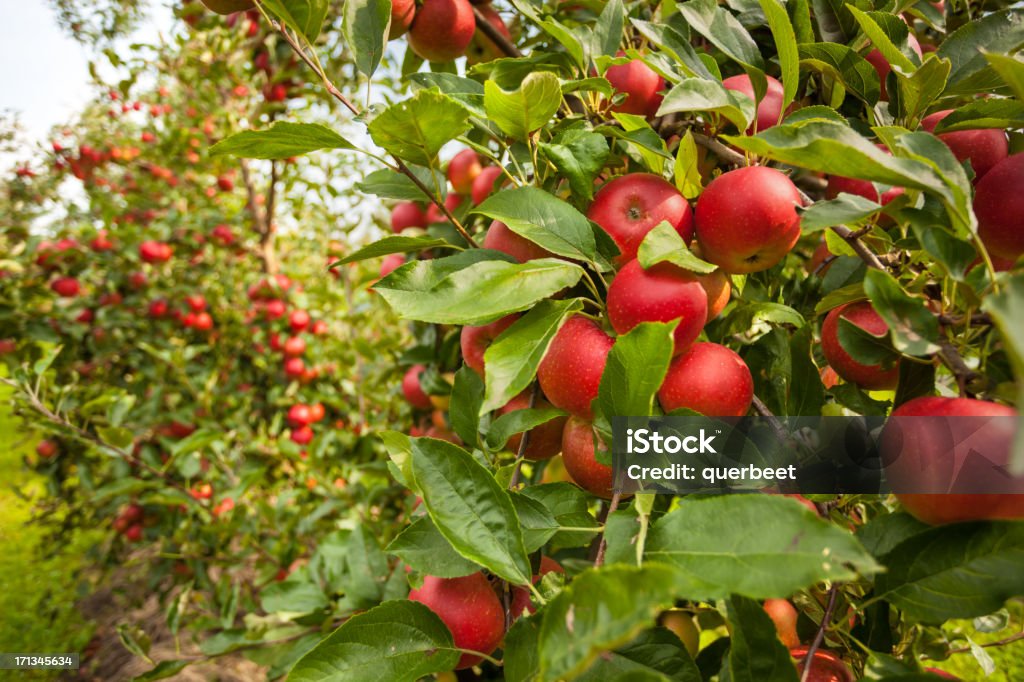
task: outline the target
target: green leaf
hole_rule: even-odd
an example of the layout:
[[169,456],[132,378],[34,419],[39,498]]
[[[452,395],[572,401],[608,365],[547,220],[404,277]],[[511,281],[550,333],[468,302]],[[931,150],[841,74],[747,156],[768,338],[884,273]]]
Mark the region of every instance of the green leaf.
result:
[[395,253],[404,253],[417,252],[435,248],[456,248],[443,239],[426,236],[414,237],[395,235],[386,237],[358,250],[338,261],[334,267],[350,263],[376,258]]
[[888,570],[876,577],[875,596],[891,602],[914,620],[939,623],[951,618],[969,618],[989,614],[1002,607],[1005,601],[1024,592],[1024,571],[1019,570],[1024,558],[1024,524],[1013,522],[991,522],[955,524],[930,529],[911,537],[898,545],[881,559]]
[[[986,297],[982,304],[983,309],[990,313],[998,330],[1010,361],[1018,384],[1018,405],[1024,404],[1024,351],[1024,336],[1019,332],[1024,326],[1024,275],[1017,275],[1004,284],[1004,288],[994,296]],[[1018,475],[1024,474],[1024,427],[1024,414],[1019,419],[1019,424],[1013,445],[1009,469],[1012,474]]]
[[[849,4],[847,8],[872,43],[889,63],[909,73],[917,67],[912,60],[905,55],[876,20],[881,18],[878,13],[866,13]],[[907,29],[906,24],[902,24],[903,42],[906,42]],[[891,19],[898,22],[899,20],[889,14]]]
[[504,90],[492,80],[485,81],[484,105],[489,119],[496,123],[501,130],[515,139],[524,140],[534,131],[544,126],[558,110],[562,102],[562,95],[559,79],[555,74],[545,71],[538,71],[532,73],[525,78],[518,89],[511,91]]
[[657,113],[659,116],[679,112],[716,112],[731,122],[741,131],[745,131],[755,115],[755,104],[751,98],[741,93],[727,89],[717,81],[690,78],[684,80],[672,88],[666,95]]
[[329,0],[262,0],[261,5],[282,20],[290,27],[306,38],[310,43],[314,43],[319,35],[330,5]]
[[498,336],[485,352],[486,394],[481,408],[481,414],[500,408],[522,392],[533,381],[539,364],[543,358],[553,338],[568,317],[582,309],[582,299],[569,299],[563,301],[543,300]]
[[320,587],[310,582],[289,579],[283,582],[275,582],[263,588],[260,594],[260,606],[267,613],[304,614],[320,610],[327,606],[328,602],[326,597]]
[[878,102],[880,95],[880,81],[877,73],[869,62],[848,46],[830,42],[800,44],[799,51],[802,65],[828,75],[837,80],[851,93],[870,106]]
[[665,142],[651,126],[643,116],[618,112],[613,112],[613,117],[623,127],[621,131],[615,128],[604,128],[605,133],[620,138],[630,143],[633,148],[627,148],[627,153],[645,166],[647,170],[657,175],[663,175],[666,161],[673,160],[667,149]]
[[504,414],[494,420],[487,433],[486,439],[488,448],[493,451],[504,448],[509,439],[516,434],[523,433],[552,420],[567,416],[564,411],[556,409],[521,409]]
[[348,537],[346,557],[348,572],[346,583],[346,596],[353,601],[357,608],[365,608],[379,603],[383,593],[384,582],[389,574],[386,558],[376,539],[363,524],[357,524]]
[[791,381],[785,414],[795,416],[820,414],[824,399],[824,389],[819,372],[812,359],[812,350],[814,342],[812,326],[805,325],[793,333],[789,345],[791,357]]
[[698,273],[710,273],[715,271],[718,267],[700,259],[690,251],[676,230],[666,221],[662,221],[645,236],[638,249],[638,260],[643,268],[647,269],[660,262],[669,262],[681,268]]
[[369,78],[373,76],[381,60],[387,43],[392,11],[392,0],[346,0],[342,7],[343,23],[343,32],[348,43],[357,69]]
[[161,680],[175,675],[185,669],[193,661],[187,660],[165,660],[160,662],[152,669],[138,676],[132,678],[132,682],[150,682],[154,680]]
[[523,616],[515,620],[506,635],[503,648],[504,652],[504,674],[506,682],[536,682],[539,669],[539,661],[537,649],[537,643],[540,631],[541,613],[531,616]]
[[441,619],[423,604],[407,600],[387,602],[367,612],[353,616],[298,661],[287,677],[292,682],[326,682],[330,680],[344,680],[348,682],[414,682],[425,675],[454,669],[461,655],[454,647],[451,633]]
[[42,357],[33,364],[33,374],[37,377],[43,376],[59,355],[63,349],[63,345],[57,345],[52,348]]
[[989,14],[978,19],[967,22],[943,41],[936,52],[936,56],[950,60],[952,64],[949,80],[949,86],[961,84],[967,85],[968,80],[974,80],[985,71],[992,70],[983,51],[1000,54],[1010,54],[1024,42],[1024,18],[1019,11],[1008,9]]
[[610,0],[603,8],[593,28],[592,40],[590,48],[591,58],[603,55],[612,56],[616,55],[622,40],[624,16],[624,10],[622,0]]
[[558,41],[572,58],[580,69],[585,72],[588,65],[583,46],[579,38],[571,29],[553,18],[549,18],[542,21],[537,22],[538,26]]
[[456,372],[451,394],[451,399],[449,415],[453,429],[465,443],[472,447],[476,447],[479,439],[478,435],[480,416],[480,408],[482,404],[484,395],[484,382],[474,370],[465,365]]
[[509,494],[522,528],[524,543],[527,553],[532,553],[538,551],[558,530],[559,524],[549,510],[541,503],[531,498],[515,492]]
[[1024,62],[1017,56],[1003,54],[984,52],[985,58],[1002,79],[1010,88],[1018,100],[1024,100]]
[[716,78],[698,55],[689,41],[672,26],[651,23],[637,19],[629,19],[633,26],[646,38],[661,49],[665,54],[674,59],[686,76],[711,80]]
[[439,151],[446,143],[468,130],[470,111],[461,103],[437,90],[419,90],[411,99],[391,105],[369,123],[368,127],[371,137],[376,144],[403,160],[426,167],[432,167]]
[[1020,128],[1024,127],[1024,102],[1010,99],[1001,99],[993,98],[977,100],[956,109],[937,124],[934,131],[937,135],[946,132],[961,130],[969,130],[989,128],[1001,129]]
[[211,146],[210,155],[230,155],[243,158],[262,159],[280,159],[293,157],[324,149],[356,149],[349,141],[324,125],[309,123],[293,123],[281,121],[264,130],[238,132]]
[[216,442],[221,441],[224,437],[224,433],[221,429],[203,428],[197,430],[185,438],[174,443],[170,448],[172,456],[177,457],[197,451],[207,447]]
[[[708,499],[683,499],[677,508],[654,523],[648,536],[646,556],[649,560],[670,563],[680,569],[681,597],[706,600],[737,594],[756,599],[786,597],[821,580],[847,580],[877,572],[879,568],[871,557],[849,533],[822,520],[808,510],[790,500],[769,495],[727,495]],[[770,517],[772,524],[763,523]]]
[[460,555],[487,568],[493,573],[515,584],[526,585],[532,575],[520,524],[508,492],[500,486],[488,470],[464,450],[448,442],[426,438],[413,438],[412,443],[412,466],[414,478],[430,516],[439,531]]
[[593,197],[595,179],[603,169],[610,152],[606,138],[598,133],[574,128],[561,135],[553,143],[541,143],[540,148],[543,153],[568,180],[573,193],[588,201]]
[[683,137],[679,141],[674,169],[674,178],[677,189],[689,200],[695,199],[702,192],[702,180],[699,165],[699,158],[696,145],[692,136],[692,132],[688,129]]
[[702,678],[699,670],[678,636],[666,628],[660,627],[645,630],[627,644],[598,657],[582,675],[576,678],[577,682],[604,682],[608,680],[622,680],[625,676],[645,673],[653,675],[652,679],[667,680],[674,682],[701,682]]
[[418,519],[400,533],[387,547],[387,552],[396,555],[406,564],[419,573],[445,578],[453,578],[469,575],[481,569],[478,565],[464,558],[456,552],[427,516]]
[[653,623],[657,614],[674,602],[674,573],[669,567],[650,563],[641,568],[615,565],[584,571],[546,606],[539,636],[540,679],[571,679],[582,672],[603,652],[626,644]]
[[[432,201],[433,197],[422,190],[405,174],[387,169],[380,169],[365,176],[363,180],[355,184],[356,188],[360,191],[386,199],[391,199],[405,201],[427,202]],[[435,184],[442,187],[441,199],[445,198],[443,191],[446,184],[446,179],[441,171],[437,170],[436,184],[429,170],[421,167],[411,167],[410,171],[416,175],[432,191]]]
[[799,676],[787,649],[778,638],[774,624],[759,602],[739,596],[734,596],[727,601],[727,616],[730,623],[730,646],[726,666],[727,679],[733,682],[761,682],[767,680],[774,682],[798,682]]
[[781,69],[781,75],[784,91],[782,111],[786,110],[795,98],[799,82],[799,57],[796,36],[785,7],[777,0],[759,0],[761,8],[764,12],[774,39]]
[[606,366],[600,382],[598,401],[603,416],[607,419],[617,416],[632,416],[652,414],[655,396],[663,381],[673,355],[673,334],[677,323],[644,322],[617,338],[608,356]]
[[134,434],[129,430],[124,428],[112,427],[97,427],[96,430],[100,440],[122,450],[129,448],[134,443]]
[[874,335],[844,318],[840,318],[838,322],[838,339],[841,346],[855,361],[869,365],[880,364],[891,366],[897,356],[887,333],[880,336]]
[[678,10],[692,29],[702,35],[727,56],[742,66],[764,72],[764,62],[757,44],[736,18],[714,0],[691,0],[678,6]]
[[908,295],[893,277],[884,271],[869,269],[865,275],[864,288],[874,308],[889,326],[894,347],[901,352],[909,355],[924,356],[938,352],[938,320],[927,307],[924,300]]
[[888,553],[905,540],[931,528],[903,511],[876,517],[863,526],[859,527],[856,533],[857,537],[868,551],[874,556],[880,557]]
[[859,222],[877,213],[883,209],[880,205],[861,196],[845,193],[841,193],[836,199],[816,202],[801,212],[801,228],[804,233],[813,233],[833,226]]
[[898,105],[906,118],[917,119],[944,91],[950,69],[950,61],[943,59],[933,58],[927,60],[909,76],[896,72],[898,84]]
[[422,89],[436,88],[447,95],[467,106],[477,117],[486,118],[486,113],[484,107],[484,86],[478,81],[448,73],[428,72],[412,73],[408,79]]
[[593,261],[598,257],[593,232],[587,218],[570,204],[540,189],[528,186],[507,190],[491,195],[473,211],[502,222],[512,231],[555,254],[578,260]]
[[579,547],[588,545],[600,530],[600,525],[589,511],[590,497],[578,487],[570,483],[558,482],[525,487],[520,494],[535,500],[545,506],[553,516],[561,528],[586,529],[592,530],[560,530],[548,540],[553,546],[564,547]]
[[483,325],[515,312],[525,310],[538,302],[576,284],[584,272],[578,265],[554,258],[532,260],[524,264],[512,263],[502,260],[483,260],[461,267],[465,259],[451,263],[454,257],[413,262],[402,266],[375,285],[375,289],[390,306],[403,318],[440,324]]

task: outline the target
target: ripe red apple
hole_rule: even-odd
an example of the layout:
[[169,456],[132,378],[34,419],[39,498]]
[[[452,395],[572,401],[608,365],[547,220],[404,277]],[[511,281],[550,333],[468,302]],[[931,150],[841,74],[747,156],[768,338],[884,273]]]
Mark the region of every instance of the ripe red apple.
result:
[[696,233],[704,259],[719,266],[727,273],[749,273],[765,270],[777,264],[794,246],[800,235],[800,218],[795,207],[802,205],[801,195],[789,177],[775,169],[759,166],[738,168],[723,174],[711,182],[698,199],[695,214]]
[[[663,78],[639,59],[634,59],[624,64],[610,66],[605,73],[605,77],[616,91],[627,95],[624,101],[612,107],[613,112],[632,114],[653,118],[657,113],[663,99],[661,92],[666,86]],[[621,57],[625,53],[619,52],[617,56]]]
[[52,291],[62,298],[73,298],[79,295],[81,291],[81,285],[77,279],[73,277],[59,277],[51,282],[50,287]]
[[739,355],[725,346],[708,342],[697,342],[686,353],[674,359],[658,392],[659,401],[666,412],[686,408],[714,417],[743,416],[749,409],[753,396],[753,381],[749,368]]
[[391,212],[391,227],[393,232],[397,234],[410,227],[415,227],[424,228],[427,224],[427,219],[419,204],[415,202],[402,202],[394,206]]
[[[438,208],[436,204],[431,203],[427,208],[426,215],[428,225],[429,224],[449,222],[447,218],[442,211]],[[444,202],[445,207],[454,214],[455,210],[464,202],[464,196],[459,194],[449,193]]]
[[[815,651],[810,667],[810,672],[806,682],[855,682],[855,676],[847,665],[835,654],[829,651],[819,649]],[[803,673],[807,656],[809,651],[808,647],[803,646],[790,649],[791,656],[795,659],[798,672]]]
[[722,84],[727,89],[742,93],[757,103],[755,121],[751,123],[746,132],[751,135],[777,125],[781,117],[784,95],[784,89],[781,82],[770,76],[766,76],[767,82],[767,89],[763,98],[758,103],[755,97],[755,92],[749,75],[741,74],[724,79]]
[[130,526],[125,530],[124,535],[125,539],[133,543],[141,541],[143,538],[143,528],[139,523],[134,525]]
[[302,377],[305,372],[305,366],[303,360],[298,357],[290,357],[285,360],[284,367],[285,374],[290,378],[294,379]]
[[294,334],[298,334],[307,328],[310,323],[310,315],[304,310],[294,310],[289,317],[289,327]]
[[[466,54],[467,64],[472,65],[501,58],[506,56],[502,49],[479,28],[475,33]],[[477,5],[477,9],[487,22],[491,24],[502,36],[511,41],[512,36],[503,19],[490,3],[479,2],[479,0],[470,0],[472,4]]]
[[503,252],[511,256],[521,263],[525,263],[530,260],[544,258],[555,257],[555,255],[533,242],[519,235],[511,230],[502,222],[495,220],[491,224],[484,239],[483,247]]
[[209,331],[213,326],[213,321],[211,316],[206,312],[195,313],[194,320],[191,327],[199,331]]
[[283,300],[277,299],[273,299],[266,302],[264,309],[265,315],[268,320],[278,319],[284,315],[287,309],[286,304]]
[[286,356],[295,357],[303,355],[306,349],[306,343],[302,337],[298,336],[291,336],[283,343],[283,351]]
[[415,365],[409,368],[403,378],[402,383],[402,392],[408,402],[415,408],[429,410],[433,407],[429,397],[422,389],[419,378],[425,367],[422,365]]
[[[514,620],[525,613],[533,614],[536,610],[532,603],[530,590],[522,586],[514,586],[511,590],[512,596],[510,608],[510,615]],[[564,569],[558,562],[547,556],[541,556],[538,572],[532,578],[532,583],[537,584],[545,574],[553,572],[564,574]]]
[[1024,231],[1021,219],[1024,213],[1024,153],[1018,153],[1000,162],[978,182],[973,205],[978,221],[978,234],[987,249],[993,256],[1014,261],[1024,253]]
[[683,353],[699,336],[707,320],[708,314],[708,295],[695,274],[667,262],[659,263],[644,271],[638,260],[632,260],[621,268],[609,287],[607,299],[608,320],[618,334],[624,334],[643,322],[680,320],[674,332],[674,354]]
[[403,254],[391,254],[384,257],[381,263],[380,270],[380,277],[383,278],[401,266],[405,263],[405,258]]
[[[421,588],[410,590],[409,599],[423,604],[432,610],[445,624],[452,634],[455,647],[490,654],[498,647],[505,633],[505,618],[504,609],[486,577],[478,572],[467,576],[455,578],[442,578],[425,575]],[[480,656],[463,654],[455,669],[466,669],[482,661]]]
[[456,154],[449,163],[447,170],[447,176],[450,183],[456,193],[465,195],[471,193],[474,180],[482,172],[483,168],[479,155],[473,149],[465,149]]
[[324,418],[326,413],[324,405],[319,402],[308,406],[310,416],[313,422],[319,422]]
[[448,62],[464,55],[476,30],[475,19],[471,4],[466,0],[424,0],[415,15],[409,31],[408,43],[415,54],[428,61],[435,62]]
[[473,204],[477,205],[483,202],[488,196],[492,194],[499,185],[498,180],[504,176],[502,169],[497,166],[487,166],[479,173],[473,181],[471,192],[471,199]]
[[538,368],[537,376],[543,393],[552,404],[577,416],[588,419],[592,418],[591,401],[597,397],[601,378],[610,350],[615,342],[594,321],[582,316],[574,316],[566,321],[554,338]]
[[[551,458],[561,452],[563,431],[567,420],[567,417],[558,417],[528,431],[529,436],[523,455],[527,460],[538,461]],[[499,415],[507,414],[515,411],[529,408],[530,398],[526,390],[497,411]],[[513,452],[518,452],[522,439],[522,434],[517,434],[508,440],[506,447]],[[552,405],[547,400],[538,396],[534,403],[534,409],[551,409]]]
[[242,11],[253,9],[254,3],[250,0],[201,0],[206,7],[217,14],[226,15]]
[[51,458],[57,454],[59,448],[56,442],[51,440],[41,440],[36,447],[36,452],[39,457],[46,459]]
[[293,442],[299,445],[305,445],[312,441],[314,434],[310,426],[308,425],[303,425],[292,430],[290,438]]
[[613,238],[621,252],[616,261],[619,266],[635,258],[640,245],[647,233],[663,221],[668,221],[688,244],[694,233],[692,210],[686,200],[676,188],[660,176],[647,173],[633,173],[613,179],[598,191],[588,211],[588,216]]
[[168,261],[173,254],[173,250],[170,245],[157,241],[145,241],[140,244],[139,249],[140,258],[145,262],[152,263],[162,263]]
[[562,455],[565,468],[573,482],[594,495],[605,498],[611,498],[614,475],[612,468],[597,461],[596,450],[600,441],[590,422],[574,416],[567,421],[563,434]]
[[193,312],[200,312],[205,310],[207,305],[205,298],[201,295],[195,294],[197,295],[190,295],[185,298],[186,303]]
[[774,623],[779,640],[789,649],[797,648],[801,643],[796,628],[798,613],[792,604],[787,599],[768,599],[763,604],[764,610]]
[[293,426],[298,427],[311,424],[314,420],[309,406],[301,403],[292,406],[289,410],[287,417],[289,423]]
[[898,365],[894,364],[891,368],[884,368],[880,364],[868,365],[857,362],[840,344],[838,334],[840,316],[876,337],[889,331],[887,325],[867,300],[845,304],[834,309],[826,316],[821,328],[822,351],[827,362],[841,378],[869,390],[883,390],[895,388],[898,380]]
[[[933,484],[940,489],[947,489],[954,474],[963,475],[965,462],[975,452],[997,464],[1009,462],[1015,420],[1011,423],[991,423],[982,429],[977,419],[942,419],[944,426],[940,429],[934,421],[926,419],[906,419],[912,417],[1017,417],[1014,408],[991,402],[966,398],[929,397],[914,398],[892,411],[893,418],[904,418],[886,427],[881,443],[886,464],[886,474],[898,491],[900,480]],[[1024,519],[1024,494],[947,494],[897,493],[897,497],[907,511],[920,520],[930,524],[940,524],[979,520],[1004,519]]]
[[[937,137],[947,145],[959,161],[969,161],[975,173],[975,183],[1009,155],[1008,141],[1005,131],[998,129],[977,129],[940,133]],[[931,133],[940,121],[952,113],[951,109],[933,113],[922,120],[921,127]]]
[[[881,101],[888,101],[889,98],[886,83],[887,77],[891,71],[891,65],[878,49],[874,49],[863,57],[871,64],[878,74],[881,86],[880,97]],[[923,53],[919,42],[912,33],[908,35],[908,45],[919,57],[923,57]]]
[[416,10],[416,5],[415,0],[392,0],[391,9],[391,22],[388,39],[393,40],[406,33],[412,24]]
[[460,335],[460,342],[464,363],[481,376],[485,376],[485,366],[484,355],[487,349],[497,336],[514,323],[518,318],[519,314],[511,314],[487,325],[477,326],[463,326]]

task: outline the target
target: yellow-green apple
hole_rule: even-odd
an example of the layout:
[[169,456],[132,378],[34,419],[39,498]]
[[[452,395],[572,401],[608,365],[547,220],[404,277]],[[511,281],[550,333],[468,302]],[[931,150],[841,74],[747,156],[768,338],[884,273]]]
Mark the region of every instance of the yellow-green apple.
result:
[[699,649],[699,643],[700,633],[694,622],[694,618],[689,612],[677,609],[662,612],[658,622],[677,636],[691,656],[696,656]]
[[615,342],[595,322],[585,317],[577,315],[567,320],[552,340],[546,353],[538,368],[537,376],[543,393],[554,406],[580,417],[588,419],[592,418],[591,402],[597,397],[601,378],[607,361],[607,356]]
[[666,413],[681,408],[691,409],[707,416],[719,417],[742,416],[747,413],[753,398],[753,381],[749,368],[739,355],[725,346],[708,342],[697,342],[683,355],[675,358],[670,365],[658,394],[659,401]]
[[822,351],[827,362],[841,378],[862,388],[872,390],[883,390],[895,388],[898,380],[899,369],[897,363],[890,367],[884,367],[880,364],[868,365],[856,361],[841,345],[838,334],[840,317],[875,336],[885,335],[889,327],[868,301],[846,303],[830,311],[822,324],[821,333]]
[[[486,577],[480,571],[467,576],[454,578],[443,578],[432,576],[425,576],[421,587],[410,591],[409,599],[423,604],[429,608],[441,619],[451,632],[455,647],[489,655],[500,645],[505,632],[505,615],[501,603]],[[481,656],[463,653],[455,669],[464,669],[474,666],[482,660]]]

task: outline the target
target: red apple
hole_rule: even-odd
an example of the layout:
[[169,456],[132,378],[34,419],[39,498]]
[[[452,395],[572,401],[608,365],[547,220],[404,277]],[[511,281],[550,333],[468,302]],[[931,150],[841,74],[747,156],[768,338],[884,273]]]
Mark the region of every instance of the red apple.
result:
[[506,316],[486,325],[478,326],[464,326],[461,331],[460,342],[462,353],[465,364],[475,371],[481,376],[485,376],[485,366],[484,355],[487,349],[497,336],[514,323],[519,318],[518,314]]
[[594,321],[582,316],[574,316],[567,320],[555,336],[538,368],[537,376],[543,393],[553,405],[570,413],[588,419],[592,418],[591,403],[597,396],[601,379],[607,359],[614,342]]
[[156,241],[145,241],[140,244],[139,250],[140,258],[144,261],[150,263],[162,263],[168,261],[173,254],[173,250],[168,244]]
[[59,277],[51,282],[50,286],[51,290],[61,297],[66,298],[73,298],[79,295],[81,291],[81,286],[78,280],[73,277]]
[[555,257],[555,255],[533,242],[512,231],[502,222],[496,220],[491,223],[483,243],[484,248],[500,251],[511,256],[521,263],[525,263],[530,260],[544,258]]
[[56,442],[51,440],[42,440],[37,444],[36,451],[37,455],[41,458],[48,459],[54,457],[58,452],[59,448]]
[[391,228],[394,233],[400,233],[407,228],[414,227],[425,228],[427,224],[427,218],[419,204],[412,202],[402,202],[394,206],[391,212]]
[[304,425],[292,430],[290,438],[293,442],[299,445],[305,445],[312,441],[314,437],[314,433],[309,425]]
[[787,599],[768,599],[763,604],[764,610],[774,623],[779,639],[789,650],[800,646],[800,640],[796,628],[798,613],[792,604]]
[[[525,450],[523,455],[527,460],[536,461],[548,459],[558,454],[561,450],[563,432],[567,418],[560,416],[530,430]],[[497,411],[500,416],[519,410],[528,409],[530,401],[529,390],[517,396]],[[518,452],[522,439],[522,434],[517,434],[508,440],[506,447],[513,452]],[[552,405],[543,398],[538,396],[534,405],[534,409],[551,409]]]
[[209,331],[213,326],[213,321],[211,316],[206,312],[195,313],[194,320],[191,327],[199,331]]
[[596,450],[600,441],[590,422],[576,417],[572,417],[567,421],[563,434],[562,455],[565,468],[573,482],[594,495],[605,498],[611,498],[614,475],[612,468],[597,461]]
[[[855,682],[855,676],[847,665],[835,654],[829,651],[819,649],[815,651],[810,667],[810,673],[805,682]],[[798,672],[803,673],[807,656],[809,651],[808,647],[801,646],[790,650],[791,656],[795,659]]]
[[[996,165],[1007,157],[1009,153],[1008,141],[1005,131],[998,129],[977,129],[940,133],[937,137],[947,145],[959,161],[969,161],[975,173],[975,183],[984,176]],[[940,121],[952,113],[951,109],[933,113],[922,120],[921,127],[931,133]]]
[[800,193],[788,176],[775,169],[759,166],[750,166],[726,172],[711,182],[698,199],[695,215],[696,233],[704,259],[719,266],[727,273],[749,273],[765,270],[777,264],[792,248],[800,236],[800,218],[796,209],[802,202]]
[[[640,59],[634,59],[624,64],[609,66],[604,75],[616,92],[627,94],[624,101],[612,107],[612,112],[632,114],[653,118],[657,113],[663,99],[661,91],[665,89],[665,80]],[[619,52],[617,56],[621,57],[625,53]]]
[[412,24],[416,10],[416,5],[415,0],[392,0],[391,7],[391,22],[388,39],[393,40],[406,33]]
[[289,410],[287,417],[289,423],[295,427],[299,427],[311,424],[314,420],[309,406],[304,404],[294,404]]
[[749,369],[740,356],[729,348],[711,342],[697,342],[684,354],[674,359],[658,392],[659,401],[667,413],[684,407],[712,417],[742,416],[747,413],[753,398],[753,380]]
[[[525,613],[533,614],[536,610],[532,603],[530,590],[522,586],[514,586],[511,591],[512,595],[510,614],[513,619],[517,618]],[[564,574],[564,569],[558,562],[547,556],[541,556],[538,572],[532,578],[532,583],[537,584],[545,574],[553,572]]]
[[755,120],[746,131],[749,136],[778,124],[781,116],[784,96],[784,89],[781,82],[770,76],[766,76],[767,82],[767,89],[763,98],[758,103],[755,97],[755,92],[749,75],[741,74],[724,79],[722,84],[727,89],[742,93],[757,103]]
[[[423,604],[432,610],[445,624],[451,632],[455,647],[490,655],[499,645],[505,633],[505,614],[501,603],[486,577],[478,572],[467,576],[455,578],[442,578],[425,575],[421,588],[410,590],[409,599]],[[462,669],[472,667],[482,660],[480,656],[463,654],[455,668]]]
[[291,336],[283,343],[283,351],[286,356],[295,357],[303,355],[306,349],[306,343],[302,337],[298,336]]
[[472,203],[475,205],[482,203],[488,196],[492,194],[499,185],[499,180],[504,174],[501,168],[497,166],[487,166],[479,173],[473,181],[471,192]]
[[290,378],[294,379],[302,377],[305,371],[305,365],[302,359],[298,357],[290,357],[285,360],[284,367],[285,374]]
[[408,43],[415,54],[428,61],[435,62],[448,62],[464,55],[472,39],[476,29],[475,18],[471,4],[466,0],[424,0],[415,15],[409,31]]
[[[442,211],[438,208],[436,204],[431,203],[427,208],[426,215],[427,223],[429,224],[449,222],[447,218]],[[444,202],[445,207],[452,213],[463,203],[464,197],[459,194],[449,193]]]
[[673,320],[679,321],[674,333],[674,354],[683,353],[699,336],[707,320],[708,314],[708,295],[695,274],[667,262],[659,263],[644,271],[638,260],[632,260],[621,268],[609,287],[607,299],[608,320],[618,334],[624,334],[643,322],[667,322]]
[[[886,82],[888,74],[891,72],[891,65],[881,53],[878,49],[874,49],[863,57],[874,67],[878,75],[881,85],[880,96],[881,101],[888,101],[888,96]],[[908,46],[920,57],[924,57],[919,42],[913,34],[908,34]]]
[[200,312],[205,310],[207,305],[205,298],[201,295],[190,295],[185,298],[186,303],[193,312]]
[[[479,28],[475,33],[466,54],[467,64],[472,65],[501,58],[506,56],[503,50]],[[473,4],[477,5],[477,9],[487,22],[491,24],[502,36],[511,41],[512,36],[503,19],[490,3],[482,3],[478,1],[470,0]]]
[[978,182],[973,205],[978,221],[978,234],[990,254],[1000,258],[1014,261],[1024,253],[1024,228],[1022,224],[1024,209],[1024,153],[1018,153],[1000,162]]
[[663,221],[668,221],[687,244],[691,239],[694,231],[692,210],[684,197],[674,186],[660,176],[647,173],[633,173],[613,179],[598,191],[588,211],[588,216],[613,238],[621,252],[616,262],[621,265],[635,258],[640,244],[648,233]]
[[[932,485],[940,489],[947,489],[954,475],[963,475],[965,463],[969,458],[980,455],[999,465],[1009,461],[1016,419],[990,423],[983,429],[976,418],[959,420],[955,417],[1016,417],[1018,413],[1013,408],[992,402],[966,398],[920,397],[907,402],[894,410],[891,416],[900,420],[886,427],[881,443],[886,464],[886,474],[898,491],[900,480]],[[977,520],[1024,519],[1024,494],[951,494],[897,493],[897,497],[907,511],[920,520],[930,524],[942,524]],[[932,419],[910,419],[910,417],[949,417],[941,428]],[[1014,489],[1022,488],[1018,480]]]
[[294,310],[289,317],[289,327],[294,334],[298,334],[307,328],[310,323],[310,315],[304,310]]
[[408,402],[415,408],[429,410],[433,407],[429,397],[422,389],[419,378],[425,367],[422,365],[415,365],[409,368],[403,378],[402,383],[402,392]]
[[852,323],[876,337],[888,332],[887,324],[866,300],[842,305],[829,312],[822,325],[821,332],[822,352],[827,362],[841,378],[869,390],[884,390],[896,388],[899,371],[896,364],[889,368],[885,368],[880,365],[866,365],[855,360],[840,344],[838,334],[840,317]]

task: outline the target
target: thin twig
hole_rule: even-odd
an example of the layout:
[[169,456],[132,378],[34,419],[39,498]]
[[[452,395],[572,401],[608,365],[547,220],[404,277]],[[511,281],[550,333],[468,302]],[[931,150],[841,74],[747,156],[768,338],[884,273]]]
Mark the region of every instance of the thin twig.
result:
[[510,41],[492,24],[487,19],[475,5],[473,8],[477,29],[484,33],[506,56],[517,58],[523,56],[516,46]]
[[969,367],[954,346],[947,339],[940,339],[938,343],[940,350],[935,354],[955,376],[961,396],[973,397],[975,393],[970,386],[982,378],[980,374]]
[[869,267],[880,270],[885,270],[885,267],[879,259],[861,240],[854,232],[844,225],[837,225],[830,228],[846,242]]
[[[595,568],[601,566],[604,562],[607,545],[606,531],[603,531],[594,563]],[[606,520],[615,512],[620,501],[621,493],[617,491],[614,492],[608,507],[606,516]]]
[[817,632],[814,639],[807,652],[801,677],[799,682],[807,682],[810,678],[811,671],[815,655],[824,640],[825,633],[831,622],[832,615],[835,608],[838,595],[838,583],[833,583],[829,590],[828,601]]
[[[1024,630],[1000,640],[976,645],[977,647],[984,648],[1004,646],[1020,640],[1024,640]],[[970,647],[961,647],[963,648],[951,649],[948,653],[953,654],[970,653],[973,649]]]
[[[521,469],[529,439],[530,431],[528,430],[522,434],[514,465],[514,469],[508,486],[510,490],[515,489],[518,485],[521,474]],[[531,409],[534,407],[538,391],[537,383],[534,383],[529,400],[528,408]]]
[[716,154],[721,159],[732,165],[741,166],[747,166],[747,160],[745,156],[713,138],[696,132],[691,129],[691,134],[695,142]]

